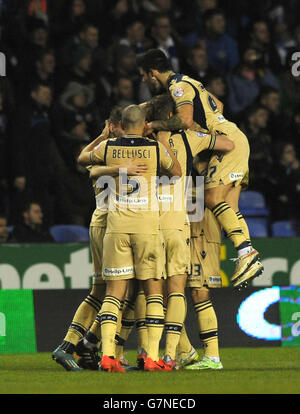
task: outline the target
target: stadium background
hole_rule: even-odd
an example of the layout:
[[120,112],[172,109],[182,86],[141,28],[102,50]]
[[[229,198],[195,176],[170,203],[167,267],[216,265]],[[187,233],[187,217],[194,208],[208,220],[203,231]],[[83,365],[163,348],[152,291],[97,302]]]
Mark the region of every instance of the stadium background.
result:
[[[76,308],[89,286],[91,266],[86,234],[79,237],[76,232],[68,239],[55,234],[54,225],[77,225],[87,228],[94,205],[94,196],[86,172],[76,165],[76,156],[82,147],[99,134],[113,106],[144,102],[151,94],[142,83],[135,65],[135,56],[151,47],[161,47],[169,57],[175,70],[196,77],[225,104],[224,115],[236,122],[248,137],[251,146],[249,191],[243,195],[241,210],[246,216],[255,245],[262,252],[266,272],[248,291],[236,295],[229,286],[212,292],[219,322],[221,346],[246,346],[299,345],[300,294],[295,285],[300,286],[299,254],[300,156],[300,75],[294,76],[297,63],[292,59],[295,52],[300,52],[300,26],[296,19],[297,0],[279,1],[245,1],[233,2],[222,0],[177,1],[173,0],[113,1],[85,0],[59,1],[49,0],[33,1],[1,0],[0,5],[0,51],[5,57],[5,68],[1,68],[0,97],[0,219],[10,231],[1,233],[0,258],[0,353],[50,351],[62,337]],[[13,230],[22,222],[22,210],[27,201],[40,202],[44,214],[42,227],[36,230],[43,235],[50,233],[55,243],[34,245],[21,244]],[[240,311],[242,303],[258,291],[264,292],[260,298],[272,297],[261,310],[270,332],[268,338],[259,339],[259,327],[253,318],[252,327],[242,325]],[[222,252],[223,286],[227,286],[231,269],[228,258],[233,257],[232,248],[225,240]],[[192,312],[187,318],[191,340],[198,341]],[[21,330],[20,311],[27,315],[27,328]],[[54,315],[60,326],[51,325]],[[248,311],[257,307],[255,300]],[[134,338],[127,345],[134,348]],[[79,241],[87,244],[72,244]]]

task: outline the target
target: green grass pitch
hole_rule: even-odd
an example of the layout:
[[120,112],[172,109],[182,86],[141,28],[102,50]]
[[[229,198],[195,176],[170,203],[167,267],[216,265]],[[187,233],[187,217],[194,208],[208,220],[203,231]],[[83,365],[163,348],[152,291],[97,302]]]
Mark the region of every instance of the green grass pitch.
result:
[[[298,347],[282,348],[271,348],[221,348],[221,359],[225,369],[218,371],[182,371],[154,373],[132,371],[125,373],[113,373],[86,371],[78,373],[68,372],[51,359],[51,353],[24,354],[20,355],[0,354],[0,394],[173,394],[177,395],[184,394],[300,394],[300,351]],[[126,355],[131,363],[135,364],[136,351],[128,351]]]

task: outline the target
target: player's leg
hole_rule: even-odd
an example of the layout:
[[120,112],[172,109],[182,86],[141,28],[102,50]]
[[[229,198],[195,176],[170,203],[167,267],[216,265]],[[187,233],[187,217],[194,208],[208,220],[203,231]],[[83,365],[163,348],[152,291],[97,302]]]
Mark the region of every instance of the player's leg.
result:
[[[238,186],[232,187],[226,196],[226,200],[228,203],[236,213],[237,216],[244,234],[249,244],[252,245],[249,231],[248,226],[245,219],[242,214],[239,210],[239,199],[242,188],[239,184]],[[245,286],[255,277],[259,276],[263,270],[263,266],[257,259],[246,272],[240,276],[239,268],[239,263],[237,263],[237,268],[235,272],[231,278],[234,287]]]
[[204,286],[200,288],[192,288],[191,296],[193,300],[195,313],[196,311],[200,340],[202,341],[204,352],[204,356],[200,361],[186,367],[187,370],[210,369],[222,369],[219,353],[218,332],[218,326],[217,317],[210,296],[208,287]]
[[148,342],[146,350],[147,352],[147,357],[145,360],[144,369],[150,371],[162,370],[158,363],[159,359],[159,346],[164,327],[163,289],[164,265],[164,244],[161,234],[151,234],[147,235],[135,234],[131,236],[135,269],[135,273],[137,280],[141,281],[146,300],[146,322]]
[[[82,368],[98,369],[98,358],[95,352],[88,351],[88,362],[84,364],[83,357],[84,356],[79,353],[84,351],[81,345],[84,336],[93,322],[101,307],[103,299],[105,295],[106,287],[105,283],[102,278],[102,256],[103,240],[105,232],[105,228],[101,227],[90,227],[90,244],[92,256],[94,275],[90,294],[85,298],[76,311],[71,324],[61,345],[53,352],[52,356],[54,360],[62,365],[68,370],[80,370],[74,365],[78,365]],[[75,351],[81,358],[77,361],[74,359],[73,354]],[[66,359],[66,364],[64,364],[64,359]],[[73,363],[70,366],[70,361]]]
[[138,351],[137,362],[139,368],[142,369],[144,368],[144,361],[148,352],[146,350],[148,346],[148,332],[146,324],[146,298],[144,290],[141,282],[139,281],[138,287],[138,291],[136,300],[135,305],[135,315],[137,338],[137,347]]
[[124,372],[120,361],[115,356],[115,338],[122,300],[124,301],[127,289],[127,282],[134,277],[133,259],[130,241],[130,236],[126,234],[116,234],[106,233],[103,243],[103,278],[107,284],[105,297],[100,311],[86,336],[84,341],[87,346],[95,346],[101,336],[103,356],[101,360],[101,369],[106,370]]
[[187,224],[183,230],[175,229],[163,230],[163,234],[165,246],[166,258],[166,271],[167,275],[166,286],[166,291],[167,307],[165,317],[165,322],[166,344],[163,360],[167,369],[175,369],[176,365],[176,351],[186,315],[187,308],[185,294],[185,289],[187,277],[187,271],[190,266],[190,228]]
[[144,281],[143,280],[143,285],[146,298],[146,323],[148,340],[147,349],[147,357],[145,361],[144,369],[149,371],[156,370],[160,370],[156,363],[159,361],[159,347],[164,327],[164,319],[163,296],[163,279],[149,279]]
[[205,209],[203,220],[199,223],[191,223],[192,233],[194,237],[191,238],[191,271],[189,275],[187,284],[191,289],[192,297],[197,318],[198,329],[200,338],[204,348],[204,355],[201,361],[186,366],[186,369],[221,368],[219,357],[218,338],[218,329],[217,318],[210,297],[209,288],[217,288],[222,286],[222,280],[220,274],[221,229],[217,220],[209,209]]
[[234,210],[229,203],[225,201],[232,187],[232,183],[225,185],[221,184],[215,187],[209,188],[205,190],[205,204],[213,213],[218,221],[220,225],[225,231],[227,236],[233,243],[236,249],[239,256],[250,253],[251,249],[251,245],[247,239],[246,235],[244,234],[239,220]]
[[217,153],[210,159],[208,167],[208,172],[205,178],[205,204],[214,214],[227,236],[233,243],[238,255],[237,265],[233,276],[234,280],[240,277],[259,259],[259,253],[254,249],[244,233],[239,219],[234,208],[227,202],[228,195],[233,186],[237,186],[244,180],[248,173],[249,145],[246,137],[241,131],[237,130],[234,134],[235,149],[221,156]]
[[122,361],[122,365],[127,366],[129,365],[124,355],[124,346],[131,332],[135,322],[135,303],[137,295],[137,282],[134,278],[128,281],[128,287],[120,321],[117,331],[115,340],[116,344],[116,357]]
[[174,361],[174,366],[175,368],[176,350],[180,337],[186,315],[187,308],[185,294],[185,288],[187,276],[185,273],[181,275],[176,275],[168,278],[167,283],[168,284],[167,309],[165,319],[165,324],[166,342],[164,360],[165,362],[170,363],[170,361]]

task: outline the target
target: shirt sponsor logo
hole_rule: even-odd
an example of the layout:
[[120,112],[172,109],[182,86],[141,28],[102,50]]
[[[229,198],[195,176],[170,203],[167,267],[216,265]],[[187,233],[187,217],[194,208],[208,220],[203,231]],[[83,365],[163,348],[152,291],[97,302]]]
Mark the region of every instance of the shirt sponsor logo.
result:
[[201,138],[205,137],[208,135],[206,133],[198,132],[195,133]]
[[229,177],[231,181],[235,181],[243,178],[244,176],[244,174],[242,173],[231,173],[230,172]]
[[173,93],[175,97],[181,97],[184,93],[184,89],[180,87],[181,88],[177,88],[174,92],[175,93]]
[[220,276],[210,276],[209,279],[209,283],[213,284],[217,284],[221,285],[222,284],[222,280]]
[[225,118],[221,115],[220,115],[217,117],[219,122],[225,122]]
[[131,197],[124,197],[118,196],[117,195],[116,200],[119,204],[130,204],[147,205],[148,203],[148,198],[146,197],[135,197],[129,196]]
[[166,195],[160,194],[162,195],[158,195],[158,198],[160,202],[167,202],[169,203],[173,202],[173,195]]
[[165,152],[168,157],[170,157],[170,155],[168,151],[167,150],[166,148],[165,151]]
[[134,268],[131,266],[127,266],[129,267],[117,268],[104,268],[104,275],[107,276],[118,276],[129,275],[134,274]]

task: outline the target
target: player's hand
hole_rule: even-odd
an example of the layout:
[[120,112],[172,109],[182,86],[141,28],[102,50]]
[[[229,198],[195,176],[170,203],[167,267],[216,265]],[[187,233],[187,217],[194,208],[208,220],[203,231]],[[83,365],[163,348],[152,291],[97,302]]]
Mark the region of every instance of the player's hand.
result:
[[143,175],[147,170],[147,165],[144,163],[138,162],[137,164],[136,159],[136,157],[130,160],[129,160],[120,167],[120,168],[128,170],[127,171],[127,175],[131,176],[132,175]]
[[152,124],[152,122],[148,122],[146,125],[146,127],[145,127],[143,135],[146,136],[147,136],[151,135],[154,131]]
[[108,138],[110,133],[109,126],[109,122],[107,119],[105,122],[105,126],[101,134],[102,137],[104,138]]

